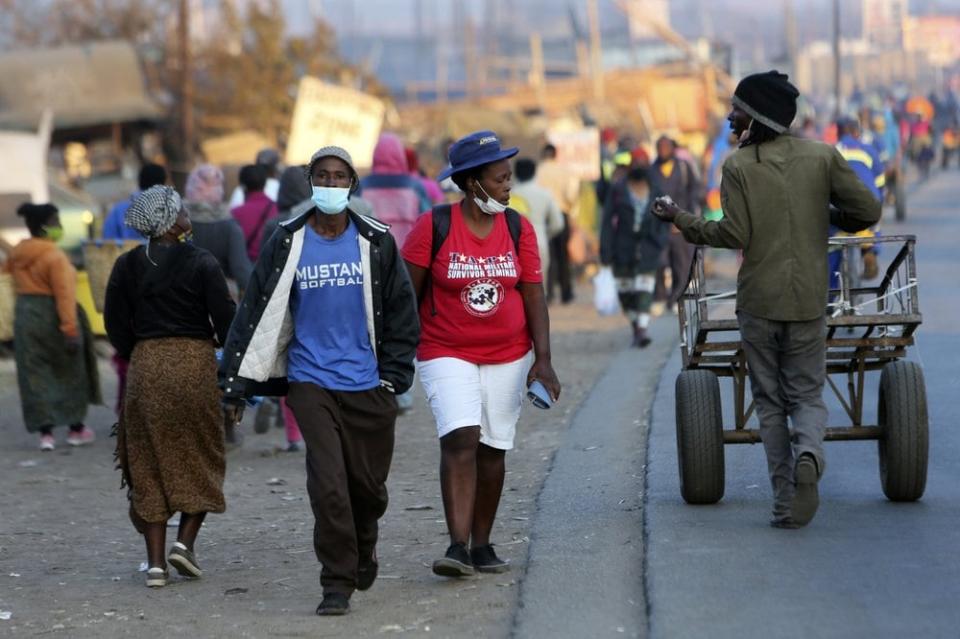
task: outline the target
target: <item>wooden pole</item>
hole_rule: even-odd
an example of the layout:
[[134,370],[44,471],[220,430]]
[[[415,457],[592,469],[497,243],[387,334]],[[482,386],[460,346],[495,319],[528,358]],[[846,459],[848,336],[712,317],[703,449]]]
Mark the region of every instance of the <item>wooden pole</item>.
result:
[[192,73],[192,62],[190,45],[189,10],[189,0],[179,0],[178,28],[180,75],[180,112],[182,160],[187,171],[192,164],[194,147],[193,103],[194,91]]
[[529,38],[529,42],[531,58],[531,67],[528,78],[529,85],[532,85],[536,93],[539,109],[544,110],[545,106],[545,73],[542,40],[540,33],[534,31]]
[[593,95],[595,100],[600,101],[604,99],[605,90],[604,83],[602,61],[602,46],[598,4],[597,0],[588,0],[587,5],[590,36],[590,55]]
[[841,99],[842,95],[841,78],[842,59],[841,56],[841,35],[840,12],[840,5],[839,0],[833,0],[833,45],[834,67],[834,76],[835,106],[834,119],[838,120],[841,112]]

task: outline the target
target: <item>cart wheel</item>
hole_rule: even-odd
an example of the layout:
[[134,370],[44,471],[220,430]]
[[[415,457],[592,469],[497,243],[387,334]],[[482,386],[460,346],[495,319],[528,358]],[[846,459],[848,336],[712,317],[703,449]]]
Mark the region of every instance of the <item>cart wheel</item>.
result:
[[924,493],[927,475],[928,455],[928,415],[923,371],[917,363],[908,361],[898,361],[886,364],[882,370],[879,392],[878,418],[881,431],[878,443],[880,475],[884,494],[892,501],[914,501],[920,499]]
[[723,498],[725,477],[723,431],[719,381],[714,373],[702,370],[686,370],[678,375],[676,383],[676,414],[678,463],[682,498],[689,504],[713,504]]
[[906,218],[906,196],[904,184],[898,176],[894,186],[895,221],[900,222],[904,222]]

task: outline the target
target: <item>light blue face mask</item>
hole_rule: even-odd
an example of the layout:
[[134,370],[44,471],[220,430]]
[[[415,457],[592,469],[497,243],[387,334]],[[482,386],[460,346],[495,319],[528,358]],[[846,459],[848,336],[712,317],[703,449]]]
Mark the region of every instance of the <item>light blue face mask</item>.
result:
[[350,188],[313,186],[311,199],[318,209],[323,213],[329,215],[336,215],[342,213],[347,207],[349,200],[350,192]]

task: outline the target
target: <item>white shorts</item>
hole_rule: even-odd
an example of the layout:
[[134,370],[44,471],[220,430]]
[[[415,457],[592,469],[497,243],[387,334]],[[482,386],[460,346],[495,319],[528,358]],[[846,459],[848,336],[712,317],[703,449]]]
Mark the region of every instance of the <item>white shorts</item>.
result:
[[442,437],[459,428],[479,425],[481,429],[480,442],[490,447],[505,450],[513,449],[516,427],[526,390],[526,378],[534,360],[531,351],[515,362],[496,365],[479,365],[450,357],[438,358],[419,363],[419,371],[426,395],[437,424],[438,436]]

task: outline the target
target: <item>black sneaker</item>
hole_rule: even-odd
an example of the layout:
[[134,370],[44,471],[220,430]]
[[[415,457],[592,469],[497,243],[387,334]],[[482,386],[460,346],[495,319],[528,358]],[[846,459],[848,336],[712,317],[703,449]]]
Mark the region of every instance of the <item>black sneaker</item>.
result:
[[349,597],[342,593],[326,593],[316,610],[316,614],[320,616],[339,616],[347,614],[349,610]]
[[467,551],[465,543],[454,543],[447,550],[444,557],[435,561],[432,567],[434,574],[447,577],[460,577],[471,576],[475,574],[475,570],[471,562],[470,556]]
[[503,573],[509,571],[510,567],[508,563],[497,556],[491,543],[483,546],[473,547],[470,552],[472,563],[475,569],[483,573]]
[[796,490],[791,507],[791,519],[800,526],[806,526],[814,517],[819,506],[818,485],[819,478],[816,459],[810,453],[805,453],[800,456],[795,468],[794,475],[796,486]]
[[358,566],[357,587],[358,591],[365,591],[371,588],[377,577],[378,573],[378,564],[375,551],[366,559],[361,559]]

